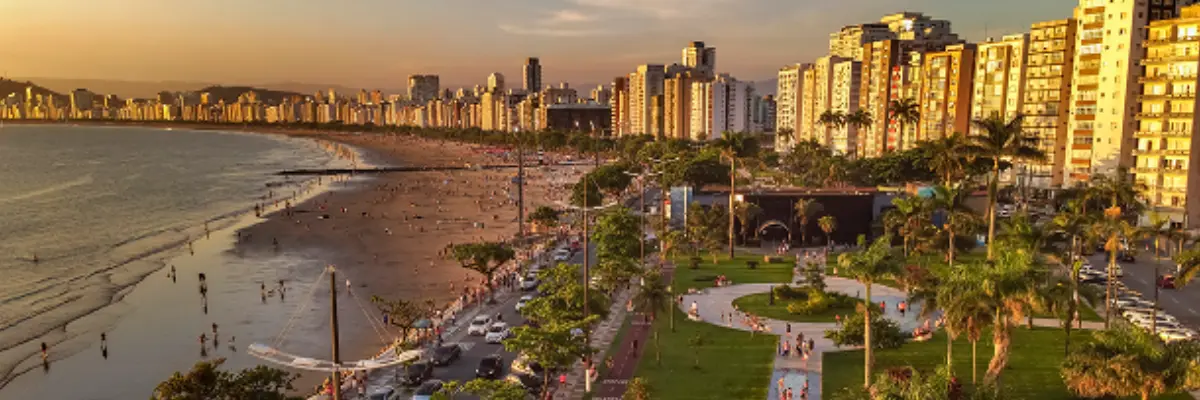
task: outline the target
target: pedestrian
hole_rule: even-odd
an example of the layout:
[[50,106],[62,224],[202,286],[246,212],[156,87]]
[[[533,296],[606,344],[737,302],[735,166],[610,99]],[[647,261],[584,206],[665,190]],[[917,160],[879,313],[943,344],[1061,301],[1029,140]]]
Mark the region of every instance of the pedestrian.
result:
[[814,350],[815,342],[812,338],[809,338],[808,340],[807,347],[810,352]]
[[45,342],[41,342],[41,354],[43,361],[47,360],[48,356],[48,346]]
[[789,336],[790,335],[792,328],[790,322],[786,324],[786,332]]

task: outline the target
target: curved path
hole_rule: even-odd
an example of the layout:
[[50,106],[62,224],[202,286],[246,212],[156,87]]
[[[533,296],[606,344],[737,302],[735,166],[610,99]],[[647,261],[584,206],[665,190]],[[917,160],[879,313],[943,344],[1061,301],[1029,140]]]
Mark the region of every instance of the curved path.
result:
[[[793,356],[776,355],[774,365],[775,370],[769,383],[768,400],[780,400],[778,381],[783,381],[783,387],[792,387],[795,398],[799,399],[800,390],[807,380],[809,387],[809,400],[821,399],[821,367],[824,352],[846,350],[835,348],[832,342],[824,337],[824,332],[836,328],[835,322],[816,323],[790,322],[764,318],[759,319],[767,328],[767,334],[786,336],[794,343],[797,333],[803,333],[805,340],[812,338],[815,346],[808,360]],[[686,314],[694,301],[700,319],[709,323],[746,331],[752,330],[739,318],[734,318],[731,324],[726,316],[736,312],[732,303],[735,299],[752,294],[767,293],[771,288],[781,284],[742,284],[707,289],[695,294],[685,295],[681,308]],[[883,316],[897,322],[903,331],[909,331],[923,324],[924,320],[918,320],[919,306],[913,304],[905,315],[900,314],[895,305],[907,297],[902,290],[876,284],[872,286],[872,301],[878,303],[882,301],[888,304]],[[862,298],[864,286],[855,280],[826,276],[825,281],[828,290]],[[1059,322],[1055,319],[1034,319],[1035,326],[1057,327]],[[1084,329],[1102,329],[1104,324],[1095,322],[1084,322]]]

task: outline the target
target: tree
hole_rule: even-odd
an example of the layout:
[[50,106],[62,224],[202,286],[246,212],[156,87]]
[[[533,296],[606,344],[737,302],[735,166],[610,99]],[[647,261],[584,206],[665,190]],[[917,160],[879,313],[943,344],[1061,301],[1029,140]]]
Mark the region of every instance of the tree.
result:
[[647,380],[641,377],[635,377],[630,381],[622,400],[650,400],[650,386]]
[[910,243],[924,226],[929,218],[928,203],[925,199],[919,196],[895,197],[891,203],[896,207],[884,214],[884,223],[888,232],[895,231],[903,237],[903,253],[906,258],[909,254]]
[[776,135],[777,141],[776,150],[784,148],[791,148],[796,138],[795,131],[790,128],[783,128],[777,130]]
[[925,142],[919,144],[930,156],[929,165],[942,180],[942,184],[946,186],[954,186],[955,178],[964,178],[967,173],[967,167],[970,163],[968,159],[970,150],[968,140],[960,133],[956,132],[946,137]]
[[389,300],[376,296],[372,296],[371,300],[379,309],[383,313],[388,317],[388,324],[398,327],[401,331],[401,337],[407,341],[409,337],[409,333],[415,326],[416,322],[426,317],[428,313],[428,309],[422,306],[417,303],[405,300]]
[[520,383],[508,380],[494,380],[481,378],[477,378],[466,382],[460,386],[448,384],[444,386],[442,391],[452,395],[446,398],[452,398],[453,394],[461,392],[477,396],[482,400],[525,400],[528,394],[526,390]]
[[990,321],[977,320],[980,325],[988,321],[992,327],[993,354],[986,373],[985,382],[998,385],[1000,376],[1007,365],[1010,352],[1012,325],[1023,320],[1026,314],[1031,312],[1030,293],[1034,286],[1036,274],[1032,273],[1034,256],[1028,248],[1008,241],[1002,241],[1003,250],[996,259],[962,269],[956,270],[949,285],[960,288],[976,288],[972,291],[963,293],[963,297],[972,299],[978,309],[988,311]]
[[796,217],[799,221],[800,231],[802,238],[802,246],[807,244],[807,226],[811,218],[823,211],[824,208],[822,204],[811,198],[802,198],[797,200],[793,208],[796,213]]
[[725,209],[718,207],[705,208],[697,203],[695,203],[689,207],[686,227],[689,240],[696,244],[698,248],[708,250],[715,264],[724,243],[724,235],[728,220],[725,216]]
[[[1107,306],[1112,304],[1114,293],[1114,283],[1117,279],[1116,275],[1117,253],[1122,250],[1123,241],[1137,237],[1137,230],[1128,220],[1124,219],[1120,206],[1114,206],[1104,210],[1103,218],[1095,221],[1092,228],[1096,236],[1104,239],[1104,249],[1109,252],[1109,257],[1107,269],[1107,280],[1105,292],[1105,328],[1109,326],[1111,319],[1113,307]],[[1152,310],[1152,315],[1156,314],[1156,310]]]
[[[577,264],[562,263],[539,272],[539,288],[545,295],[539,296],[527,303],[520,311],[523,316],[542,325],[551,324],[571,324],[585,320],[587,316],[584,312],[584,287],[581,281],[582,267]],[[606,314],[610,303],[604,292],[590,291],[587,298],[589,311],[592,316],[598,315],[602,317]]]
[[688,339],[688,344],[691,348],[694,356],[694,368],[699,369],[700,367],[700,349],[706,344],[706,340],[703,335],[698,334]]
[[588,173],[589,180],[595,183],[596,187],[604,191],[606,196],[615,196],[626,190],[632,182],[633,177],[628,174],[634,167],[626,161],[603,165]]
[[[633,304],[635,308],[641,312],[650,314],[652,320],[656,318],[659,312],[674,312],[670,309],[673,303],[672,296],[668,290],[663,278],[657,271],[647,271],[643,277],[643,282],[640,289],[633,299]],[[658,330],[653,330],[653,337],[656,353],[656,362],[661,363],[660,351],[658,337]],[[671,330],[674,331],[673,320],[672,320]]]
[[1195,361],[1200,354],[1200,349],[1194,342],[1182,341],[1164,344],[1147,332],[1138,329],[1121,328],[1113,330],[1094,331],[1094,340],[1085,344],[1066,358],[1061,367],[1062,376],[1069,390],[1078,396],[1087,397],[1114,397],[1137,396],[1144,400],[1152,396],[1194,389],[1200,384],[1200,365]]
[[729,162],[729,176],[730,190],[728,202],[729,211],[728,234],[728,255],[731,259],[734,257],[735,237],[734,225],[737,167],[739,163],[746,164],[758,158],[760,147],[757,140],[752,136],[738,132],[724,132],[721,139],[713,142],[712,146],[720,152],[720,159]]
[[[868,306],[863,308],[865,314],[864,321],[865,354],[864,361],[865,368],[864,387],[870,387],[871,372],[873,361],[873,354],[870,325],[871,317],[870,309],[872,308],[871,289],[874,282],[896,275],[900,269],[899,264],[892,255],[890,245],[892,238],[890,234],[885,234],[866,247],[850,253],[844,253],[839,256],[838,263],[847,276],[860,282],[865,286],[864,299]],[[865,246],[866,242],[865,237],[860,236],[859,241],[860,246]]]
[[959,234],[969,234],[978,223],[978,217],[966,204],[967,192],[960,187],[953,187],[942,185],[933,186],[932,207],[940,211],[945,218],[941,228],[947,239],[947,264],[953,267],[957,249],[956,240]]
[[156,387],[151,398],[155,400],[239,400],[243,399],[286,400],[300,399],[288,395],[287,393],[294,390],[292,383],[298,376],[279,369],[262,366],[242,370],[235,373],[218,369],[225,361],[224,357],[211,361],[201,361],[196,363],[191,370],[184,374],[177,372]]
[[847,115],[844,120],[845,125],[858,129],[870,128],[874,123],[874,119],[871,113],[864,109],[859,109]]
[[598,207],[602,205],[604,200],[604,196],[592,182],[588,179],[589,175],[584,176],[572,186],[570,201],[571,205],[578,207]]
[[753,230],[753,225],[752,221],[760,215],[763,211],[758,205],[753,203],[743,201],[741,202],[736,202],[734,206],[734,211],[736,219],[741,222],[743,241],[749,238],[750,234]]
[[832,241],[831,234],[836,230],[837,226],[837,221],[835,217],[831,215],[825,215],[818,219],[818,224],[820,228],[824,233],[826,237],[826,248],[828,249],[832,246]]
[[593,315],[586,319],[570,323],[555,323],[541,324],[535,327],[529,325],[514,327],[512,331],[513,335],[502,343],[506,350],[524,355],[531,362],[537,363],[543,367],[543,388],[549,388],[551,372],[565,370],[580,359],[593,353],[586,341],[586,336],[577,334],[585,329],[600,317]]
[[[479,243],[451,245],[450,250],[450,256],[464,268],[477,272],[485,276],[487,285],[490,289],[494,274],[506,263],[515,258],[515,251],[506,244],[497,242],[484,242]],[[494,292],[489,290],[489,304],[494,302]]]
[[610,258],[621,258],[638,260],[639,256],[642,237],[641,233],[641,221],[628,207],[620,206],[607,209],[600,213],[592,230],[593,239],[596,244],[597,257],[601,259]]
[[1019,115],[1007,121],[997,115],[991,117],[972,121],[973,126],[979,130],[980,134],[969,137],[970,145],[966,148],[969,155],[992,160],[992,173],[989,181],[988,202],[988,231],[987,256],[989,260],[994,258],[996,208],[1001,167],[1001,160],[1042,162],[1046,155],[1036,147],[1037,138],[1022,131],[1023,117]]
[[546,206],[538,206],[529,217],[529,221],[543,227],[553,227],[558,225],[560,217],[560,212],[552,207]]
[[839,129],[848,125],[847,116],[843,111],[825,110],[818,118],[818,122],[825,127],[827,131],[833,129]]
[[[912,98],[903,98],[901,99],[894,99],[889,102],[887,110],[888,116],[888,120],[893,123],[899,123],[902,137],[909,127],[915,125],[919,122],[920,114],[920,105]],[[884,152],[891,150],[885,147]]]

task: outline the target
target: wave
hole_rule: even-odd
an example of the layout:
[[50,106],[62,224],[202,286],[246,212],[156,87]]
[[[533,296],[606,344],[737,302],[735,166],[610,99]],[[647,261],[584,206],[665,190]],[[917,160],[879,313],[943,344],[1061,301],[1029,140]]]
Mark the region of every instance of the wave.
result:
[[26,200],[70,189],[76,187],[91,184],[94,180],[91,173],[82,177],[56,185],[20,194],[0,198],[0,204]]

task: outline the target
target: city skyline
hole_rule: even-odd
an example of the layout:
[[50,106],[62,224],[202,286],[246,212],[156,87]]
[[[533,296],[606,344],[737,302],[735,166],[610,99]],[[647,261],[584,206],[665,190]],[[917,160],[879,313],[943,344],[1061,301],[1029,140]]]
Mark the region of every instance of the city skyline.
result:
[[268,1],[245,4],[219,0],[180,7],[139,0],[116,0],[79,3],[62,0],[0,3],[0,72],[6,76],[144,81],[196,81],[229,84],[254,84],[282,82],[392,88],[404,87],[409,74],[438,74],[446,87],[482,84],[492,71],[517,78],[527,57],[539,57],[545,68],[543,86],[562,81],[587,84],[602,83],[627,72],[630,65],[677,61],[680,46],[694,40],[703,40],[722,54],[718,70],[754,80],[771,79],[779,67],[824,54],[829,32],[900,10],[921,11],[932,17],[953,21],[955,31],[971,42],[1019,31],[1048,14],[1069,14],[1074,2],[961,3],[950,0],[849,0],[833,4],[770,0],[647,0],[517,0],[501,3],[456,0],[434,3],[367,1],[334,8],[318,1]]

